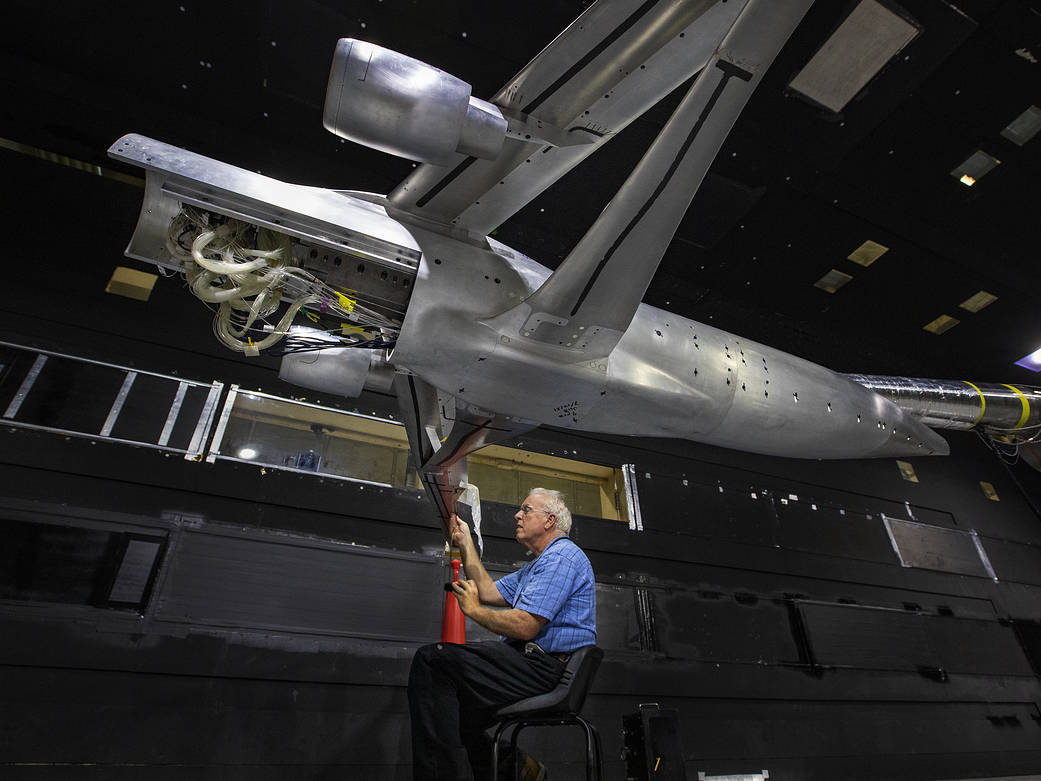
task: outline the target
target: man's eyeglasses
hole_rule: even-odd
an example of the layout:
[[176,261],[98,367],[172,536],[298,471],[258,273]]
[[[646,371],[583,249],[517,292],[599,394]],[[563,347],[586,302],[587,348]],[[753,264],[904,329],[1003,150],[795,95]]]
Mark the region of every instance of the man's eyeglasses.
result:
[[545,510],[540,508],[536,508],[530,505],[525,504],[518,507],[521,514],[526,516],[532,512],[542,512],[547,514],[552,514]]

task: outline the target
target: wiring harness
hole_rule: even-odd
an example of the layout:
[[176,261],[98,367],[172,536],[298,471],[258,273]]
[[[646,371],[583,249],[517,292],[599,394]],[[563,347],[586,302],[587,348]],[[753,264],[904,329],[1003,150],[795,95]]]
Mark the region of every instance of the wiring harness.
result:
[[[227,348],[253,356],[281,342],[279,354],[346,346],[375,349],[395,346],[398,324],[359,303],[358,296],[336,290],[309,272],[292,265],[290,236],[223,216],[186,206],[172,221],[165,242],[170,255],[181,261],[189,291],[208,305],[217,307],[212,331]],[[307,336],[292,334],[292,322],[301,314],[308,320]],[[271,322],[285,303],[287,307],[277,322]],[[314,338],[314,330],[322,331],[324,338]]]

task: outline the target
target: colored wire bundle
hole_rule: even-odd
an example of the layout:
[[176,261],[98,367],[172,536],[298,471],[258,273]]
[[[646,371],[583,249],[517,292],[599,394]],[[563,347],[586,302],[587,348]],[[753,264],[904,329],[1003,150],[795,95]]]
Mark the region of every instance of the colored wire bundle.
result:
[[[166,239],[166,249],[182,263],[189,290],[203,302],[218,305],[213,325],[214,335],[228,348],[251,356],[275,345],[289,334],[294,320],[302,311],[312,323],[330,319],[341,323],[341,327],[325,329],[330,333],[339,330],[341,335],[334,340],[296,340],[281,353],[349,346],[376,349],[393,346],[397,324],[323,282],[311,273],[291,265],[291,246],[289,236],[235,219],[225,218],[191,207],[185,207],[171,223]],[[273,326],[267,321],[280,310],[284,301],[291,301],[284,313]],[[365,332],[375,328],[376,334]]]

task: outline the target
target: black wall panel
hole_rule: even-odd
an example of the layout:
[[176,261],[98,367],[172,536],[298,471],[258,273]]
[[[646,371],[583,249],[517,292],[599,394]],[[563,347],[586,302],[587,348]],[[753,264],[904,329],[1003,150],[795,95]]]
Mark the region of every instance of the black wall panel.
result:
[[429,609],[432,595],[439,593],[443,579],[441,562],[433,557],[373,551],[348,545],[337,546],[276,534],[241,533],[212,526],[204,530],[186,530],[180,538],[160,594],[156,618],[163,621],[258,629],[272,629],[309,634],[348,634],[352,636],[418,641],[439,636],[440,616]]
[[880,519],[828,505],[817,506],[811,503],[801,501],[784,503],[777,507],[780,527],[778,537],[778,546],[800,550],[827,553],[831,555],[854,559],[891,563],[895,561],[895,554]]
[[996,576],[1003,580],[1036,585],[1041,585],[1041,545],[989,538],[981,538],[982,543]]
[[708,537],[715,536],[721,527],[725,528],[728,516],[718,485],[671,477],[656,478],[651,484],[643,475],[637,477],[644,527],[649,530],[684,533]]
[[685,592],[658,592],[654,594],[656,623],[661,650],[671,657],[715,661],[765,663],[799,663],[799,653],[792,634],[786,609],[783,605],[759,599],[753,595],[742,596],[740,602],[736,598]]
[[1011,626],[993,622],[856,606],[811,604],[801,604],[799,608],[803,618],[815,662],[822,665],[874,669],[905,670],[939,670],[986,675],[1032,675],[1029,662]]
[[172,778],[253,778],[267,771],[272,778],[354,777],[359,778],[400,778],[406,759],[400,743],[409,730],[403,688],[372,686],[329,686],[326,682],[264,681],[226,677],[214,678],[88,670],[19,671],[0,669],[0,684],[4,692],[4,764],[8,771],[60,764],[65,777],[116,777],[121,768],[126,777],[153,777],[165,771]]
[[[809,779],[842,778],[884,779],[889,778],[966,778],[983,773],[1001,772],[1006,763],[994,757],[980,762],[979,753],[1024,754],[1022,765],[1012,758],[1011,767],[1037,768],[1037,732],[1032,719],[1035,709],[1031,703],[1011,703],[998,708],[977,703],[880,703],[826,702],[783,703],[767,700],[739,703],[706,701],[681,708],[682,738],[687,757],[688,777],[697,777],[691,770],[720,774],[724,772],[753,772],[769,768],[771,777]],[[734,755],[763,758],[759,765],[731,760]],[[994,724],[989,718],[999,713],[1011,719],[1009,724]],[[809,756],[821,756],[823,768],[799,760]],[[871,759],[881,753],[890,759],[884,764]]]

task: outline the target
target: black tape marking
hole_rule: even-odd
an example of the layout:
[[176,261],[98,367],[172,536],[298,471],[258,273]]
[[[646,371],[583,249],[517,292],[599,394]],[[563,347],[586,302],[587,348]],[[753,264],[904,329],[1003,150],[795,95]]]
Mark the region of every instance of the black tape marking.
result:
[[[630,29],[657,4],[660,0],[648,0],[644,4],[583,57],[573,65],[539,95],[520,110],[524,113],[529,114],[545,101],[619,38]],[[468,157],[415,202],[416,208],[422,208],[464,172],[477,158]]]
[[416,201],[416,206],[421,208],[458,177],[478,159],[474,157],[466,157],[460,164],[441,180],[425,194]]
[[524,113],[529,114],[533,111],[618,39],[631,28],[657,4],[659,0],[648,0],[620,25],[607,36],[595,47],[573,65],[539,95],[520,110]]
[[630,221],[609,248],[597,266],[578,298],[570,314],[573,318],[576,314],[613,255],[628,236],[650,209],[665,190],[723,92],[730,78],[735,77],[747,82],[753,78],[752,73],[724,60],[717,60],[716,65],[723,73],[722,77],[702,112],[662,180],[648,199]]

